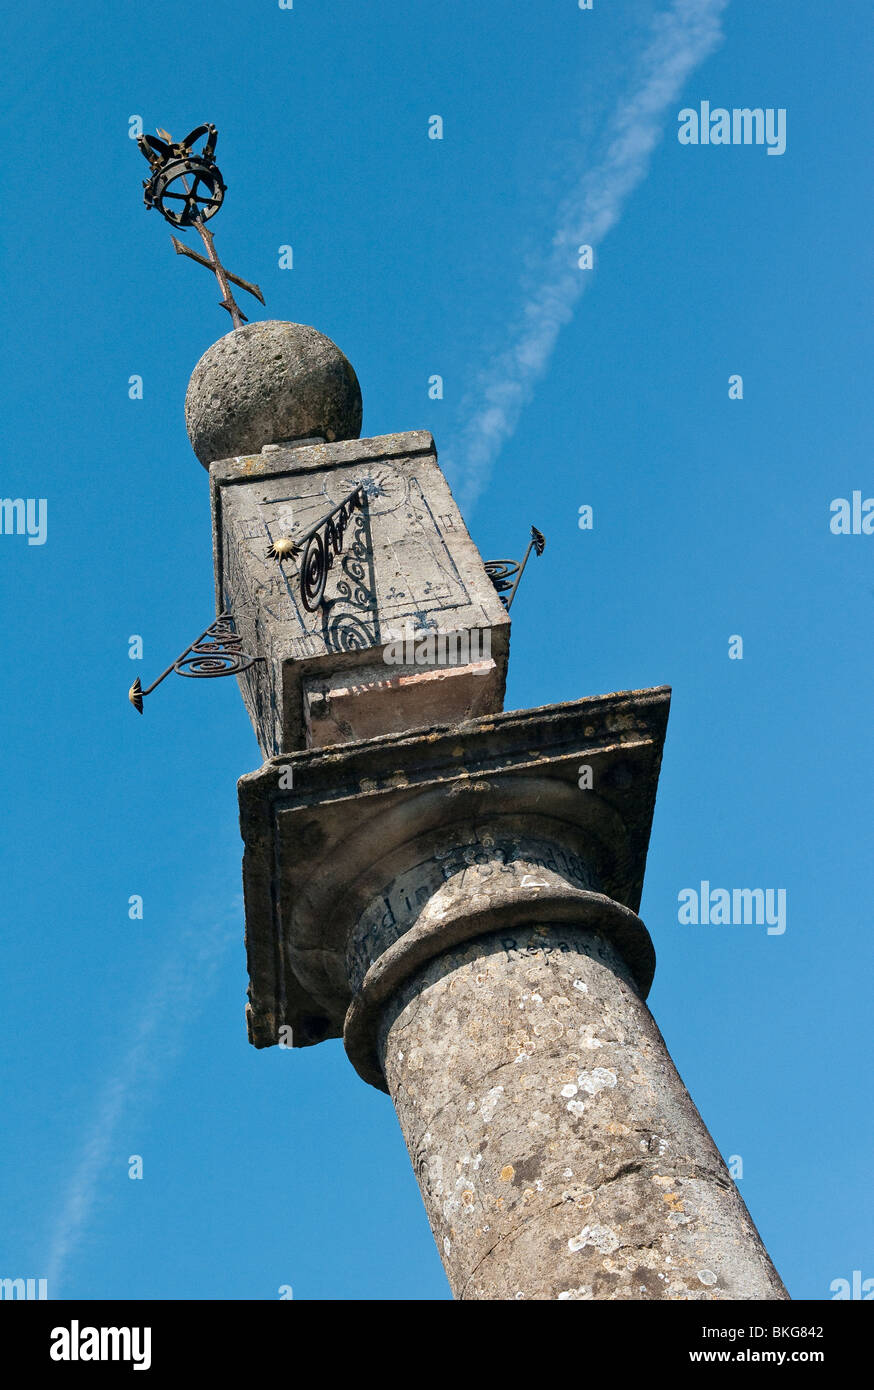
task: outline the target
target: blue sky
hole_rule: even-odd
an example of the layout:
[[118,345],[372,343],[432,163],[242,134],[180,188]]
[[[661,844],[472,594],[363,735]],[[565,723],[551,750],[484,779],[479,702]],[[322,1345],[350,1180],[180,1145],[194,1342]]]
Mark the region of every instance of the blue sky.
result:
[[[674,699],[641,909],[659,953],[651,1006],[681,1073],[723,1154],[743,1156],[742,1194],[793,1297],[823,1299],[835,1278],[874,1277],[870,1208],[871,675],[874,536],[830,534],[831,500],[874,495],[868,404],[871,308],[865,151],[870,148],[870,29],[865,6],[742,0],[594,0],[509,4],[504,0],[296,0],[294,4],[152,0],[150,6],[23,7],[9,17],[3,109],[4,495],[47,499],[46,544],[0,534],[3,611],[3,1095],[1,1276],[50,1277],[50,1297],[274,1299],[289,1284],[296,1299],[450,1297],[390,1101],[357,1078],[337,1041],[294,1053],[247,1045],[236,779],[261,761],[235,683],[166,682],[139,720],[125,698],[134,674],[151,680],[209,622],[213,600],[207,480],[186,439],[181,404],[194,362],[229,327],[212,277],[172,252],[167,225],[141,205],[145,163],[127,134],[132,115],[180,136],[204,119],[216,122],[227,203],[213,226],[225,264],[263,287],[269,316],[315,324],[348,354],[363,386],[365,435],[427,427],[485,559],[521,550],[533,521],[549,538],[514,604],[508,709],[667,683]],[[787,889],[788,929],[679,925],[678,892],[701,882]],[[786,108],[787,149],[679,145],[677,113],[700,104]],[[575,269],[574,244],[597,221],[594,270]],[[128,919],[129,895],[144,896],[143,921]],[[143,662],[128,660],[130,635],[143,635]],[[444,117],[443,141],[426,136],[433,113]],[[294,270],[278,269],[282,244],[294,246]],[[428,399],[430,375],[444,377],[444,399]],[[731,374],[743,375],[743,400],[728,399]],[[743,636],[743,660],[728,660],[731,635]],[[143,400],[128,399],[130,375],[143,377]],[[143,1180],[128,1178],[130,1155],[143,1156]],[[593,506],[594,529],[578,528],[581,505]]]

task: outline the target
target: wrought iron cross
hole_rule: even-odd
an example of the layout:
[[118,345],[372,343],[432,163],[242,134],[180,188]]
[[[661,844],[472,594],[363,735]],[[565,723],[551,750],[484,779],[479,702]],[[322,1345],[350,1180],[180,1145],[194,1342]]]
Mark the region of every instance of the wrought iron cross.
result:
[[[223,294],[221,306],[228,311],[236,329],[248,321],[234,299],[230,285],[235,284],[265,304],[259,287],[225,270],[215,250],[213,236],[205,224],[221,208],[226,187],[214,158],[217,130],[214,125],[207,123],[196,128],[180,142],[174,142],[166,130],[158,130],[157,136],[145,135],[138,136],[138,146],[151,167],[150,178],[143,182],[146,208],[156,208],[169,223],[177,228],[194,226],[200,235],[207,253],[205,258],[171,235],[176,254],[186,255],[215,274]],[[205,143],[198,151],[193,147],[202,137]]]

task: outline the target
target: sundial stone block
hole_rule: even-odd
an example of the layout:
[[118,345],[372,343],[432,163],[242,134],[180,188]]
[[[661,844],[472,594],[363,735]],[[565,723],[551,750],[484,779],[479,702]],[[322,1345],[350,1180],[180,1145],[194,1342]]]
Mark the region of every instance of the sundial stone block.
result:
[[[467,719],[503,709],[510,620],[488,576],[439,467],[433,439],[427,431],[414,431],[366,439],[269,446],[259,453],[214,462],[210,465],[217,611],[230,611],[248,653],[265,657],[237,678],[264,757]],[[358,489],[358,498],[345,517],[341,549],[332,557],[322,599],[312,611],[306,605],[301,579],[302,554],[277,560],[268,553],[279,539],[301,540]]]

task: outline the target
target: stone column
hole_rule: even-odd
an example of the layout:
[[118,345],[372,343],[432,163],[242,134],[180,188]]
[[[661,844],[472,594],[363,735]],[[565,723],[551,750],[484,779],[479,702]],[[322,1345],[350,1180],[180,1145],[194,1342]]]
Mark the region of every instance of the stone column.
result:
[[787,1296],[735,1186],[667,1052],[664,1041],[619,954],[600,932],[534,923],[513,935],[495,932],[434,959],[410,977],[386,1007],[380,1034],[380,1056],[454,1296],[478,1299],[783,1299]]
[[[407,920],[387,922],[384,893],[362,917],[351,952],[352,981],[359,990],[347,1016],[346,1047],[361,1074],[391,1093],[453,1294],[460,1299],[782,1299],[787,1297],[739,1194],[674,1065],[641,993],[651,973],[648,933],[637,915],[579,883],[592,873],[559,845],[499,839],[500,831],[481,830],[478,840],[408,874],[392,895],[411,904]],[[437,878],[441,885],[425,900],[419,887]],[[372,959],[362,979],[354,967]]]

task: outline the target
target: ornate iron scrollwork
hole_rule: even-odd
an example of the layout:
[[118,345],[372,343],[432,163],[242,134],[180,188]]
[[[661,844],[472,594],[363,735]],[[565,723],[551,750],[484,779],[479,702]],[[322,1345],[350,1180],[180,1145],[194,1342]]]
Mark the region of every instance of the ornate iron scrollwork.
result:
[[184,677],[205,679],[240,674],[265,658],[261,656],[252,656],[243,651],[243,637],[235,631],[233,618],[230,612],[225,611],[149,686],[143,690],[138,677],[129,689],[129,700],[139,713],[143,713],[143,701],[169,674],[174,673]]
[[523,559],[518,562],[510,560],[500,560],[485,562],[484,567],[506,610],[509,610],[528,560],[532,547],[538,556],[542,555],[546,543],[545,538],[539,530],[532,526],[530,540]]
[[352,522],[352,538],[347,551],[339,564],[344,577],[337,580],[335,597],[324,601],[322,605],[322,634],[327,648],[332,651],[351,651],[368,649],[377,646],[379,641],[379,618],[376,600],[373,554],[369,508],[357,512]]
[[508,607],[507,601],[502,596],[507,592],[512,590],[514,586],[514,579],[520,568],[520,562],[502,560],[485,562],[485,569],[495,589],[502,598],[502,602]]
[[300,573],[301,596],[304,607],[313,613],[323,602],[327,576],[336,556],[342,553],[346,531],[355,509],[364,509],[367,497],[365,485],[360,484],[317,523],[298,539],[280,537],[270,548],[268,554],[279,561],[302,554]]

